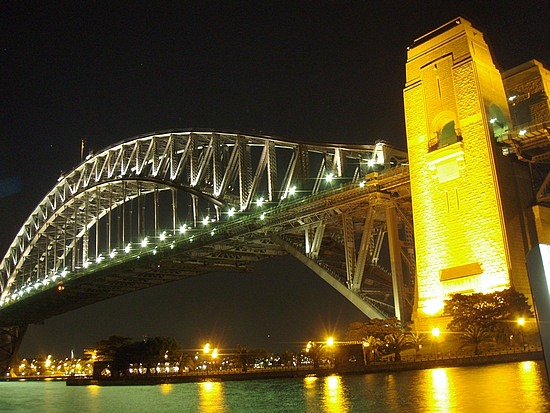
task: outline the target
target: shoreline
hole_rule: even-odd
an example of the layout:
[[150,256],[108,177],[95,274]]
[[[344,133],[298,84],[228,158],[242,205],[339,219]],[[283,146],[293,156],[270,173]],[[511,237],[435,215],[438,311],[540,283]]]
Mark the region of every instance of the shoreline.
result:
[[[122,378],[111,378],[99,379],[87,377],[72,377],[64,378],[67,386],[86,386],[90,385],[105,386],[129,386],[152,385],[211,381],[235,381],[292,378],[299,378],[309,376],[315,376],[322,377],[332,375],[368,374],[427,369],[446,367],[463,367],[526,361],[545,360],[542,351],[527,351],[527,352],[498,355],[480,355],[476,356],[440,358],[428,360],[397,362],[392,361],[384,362],[378,362],[357,368],[314,368],[258,370],[243,372],[190,373],[177,375],[139,376],[129,376]],[[28,378],[6,378],[6,381],[14,381]]]

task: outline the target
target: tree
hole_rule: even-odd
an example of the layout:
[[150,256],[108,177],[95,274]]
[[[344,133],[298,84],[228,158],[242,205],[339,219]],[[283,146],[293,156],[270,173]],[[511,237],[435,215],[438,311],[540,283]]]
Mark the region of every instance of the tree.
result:
[[179,361],[180,365],[180,371],[187,369],[190,371],[195,371],[195,370],[197,366],[197,359],[191,354],[186,353],[182,353],[181,352]]
[[294,358],[295,354],[291,351],[289,350],[285,350],[280,354],[280,358],[281,364],[285,367],[292,367],[293,365]]
[[319,368],[320,363],[321,359],[325,352],[325,343],[318,342],[314,342],[310,341],[307,345],[305,351],[307,355],[312,361],[314,365],[314,368]]
[[411,344],[415,350],[415,359],[418,355],[418,352],[426,339],[426,335],[417,331],[407,333],[409,334],[409,340]]
[[107,339],[102,340],[96,343],[95,347],[96,349],[97,361],[111,361],[115,359],[117,355],[121,348],[128,345],[132,343],[132,339],[129,337],[125,337],[116,335],[112,335]]
[[450,331],[457,332],[465,332],[468,327],[476,326],[483,329],[501,341],[508,338],[513,329],[515,320],[520,317],[527,317],[532,316],[531,309],[524,295],[512,288],[488,294],[477,293],[468,295],[460,294],[453,295],[451,299],[445,301],[444,314],[453,318],[447,327]]
[[114,335],[105,340],[102,340],[96,343],[96,349],[97,361],[106,361],[110,362],[112,370],[117,371],[121,373],[125,371],[130,362],[128,355],[128,347],[132,345],[132,338]]
[[360,341],[364,338],[372,336],[382,340],[387,334],[398,334],[402,332],[402,327],[400,321],[395,317],[387,319],[373,319],[366,322],[355,322],[350,324],[346,333],[347,340]]
[[138,364],[142,364],[149,369],[154,368],[161,362],[172,362],[179,361],[181,357],[181,346],[172,338],[159,336],[157,337],[146,338],[140,341],[132,341],[130,337],[112,336],[109,339],[100,341],[96,345],[98,360],[103,361],[111,361],[112,368],[120,372],[125,372],[130,364],[134,363]]
[[362,343],[363,353],[365,366],[369,364],[371,360],[375,360],[379,359],[380,354],[379,349],[382,345],[382,340],[373,336],[369,336],[361,339]]
[[246,347],[242,346],[239,344],[237,344],[236,349],[236,356],[235,356],[237,361],[241,366],[242,372],[247,372],[248,364],[249,364],[252,357],[252,355]]
[[385,341],[388,347],[388,351],[396,353],[394,357],[395,361],[401,361],[401,357],[400,353],[401,351],[412,347],[413,345],[410,338],[410,334],[406,333],[393,333],[385,336]]
[[461,339],[463,343],[460,348],[470,345],[474,346],[474,354],[478,355],[480,351],[480,346],[481,344],[490,340],[491,336],[487,330],[483,327],[474,325],[466,328],[465,332],[462,334]]

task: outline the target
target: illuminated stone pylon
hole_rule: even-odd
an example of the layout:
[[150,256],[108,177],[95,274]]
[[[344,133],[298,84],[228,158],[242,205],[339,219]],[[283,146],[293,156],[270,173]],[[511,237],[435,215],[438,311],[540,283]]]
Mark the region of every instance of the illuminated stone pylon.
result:
[[526,241],[524,219],[521,212],[531,200],[528,193],[522,195],[517,184],[518,180],[525,178],[525,166],[503,156],[494,136],[509,130],[510,118],[506,95],[500,72],[495,66],[482,33],[461,17],[416,40],[408,51],[404,97],[413,209],[417,276],[417,298],[413,316],[417,329],[428,328],[436,324],[443,308],[443,300],[454,293],[491,292],[512,286],[529,296],[529,287],[525,269]]

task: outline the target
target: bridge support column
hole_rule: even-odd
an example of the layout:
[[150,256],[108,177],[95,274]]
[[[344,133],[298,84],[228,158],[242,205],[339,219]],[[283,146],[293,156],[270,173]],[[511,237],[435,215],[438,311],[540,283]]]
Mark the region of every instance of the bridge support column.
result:
[[399,238],[396,208],[394,205],[386,207],[386,216],[389,246],[392,276],[392,282],[394,299],[395,315],[403,324],[407,321],[406,306],[406,297],[403,278],[403,270],[401,258],[401,242]]
[[8,373],[14,361],[14,359],[18,351],[22,340],[27,328],[27,325],[20,325],[22,326],[4,327],[0,328],[0,373],[3,377]]

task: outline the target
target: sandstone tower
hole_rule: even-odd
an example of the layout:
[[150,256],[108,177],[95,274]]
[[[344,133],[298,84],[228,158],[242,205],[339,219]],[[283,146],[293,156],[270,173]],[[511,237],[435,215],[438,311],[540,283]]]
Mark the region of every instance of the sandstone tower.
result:
[[437,323],[443,327],[447,324],[437,321],[443,308],[443,300],[455,293],[490,292],[513,286],[519,291],[530,296],[525,264],[530,234],[523,211],[527,210],[532,203],[528,172],[525,166],[504,155],[495,137],[508,132],[512,123],[501,75],[494,63],[482,33],[462,18],[458,18],[414,41],[408,51],[404,100],[413,208],[417,277],[414,317],[417,329],[428,329]]

